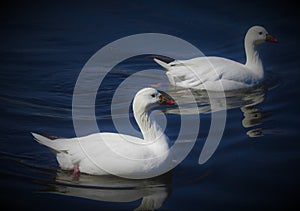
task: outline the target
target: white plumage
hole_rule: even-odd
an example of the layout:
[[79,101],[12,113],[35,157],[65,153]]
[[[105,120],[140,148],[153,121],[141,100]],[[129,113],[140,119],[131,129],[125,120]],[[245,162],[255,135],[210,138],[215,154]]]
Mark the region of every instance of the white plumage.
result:
[[265,28],[258,26],[253,26],[248,31],[245,38],[246,63],[242,64],[235,61],[219,57],[200,57],[187,60],[175,60],[169,63],[165,62],[158,57],[153,60],[166,69],[166,73],[171,85],[187,88],[198,89],[203,89],[216,91],[240,89],[245,88],[253,87],[263,80],[264,74],[263,66],[257,49],[260,44],[266,42],[276,42],[278,40],[269,35]]
[[68,170],[77,169],[81,172],[96,175],[103,175],[112,174],[125,177],[136,178],[146,178],[158,175],[165,170],[168,164],[168,139],[154,119],[151,119],[149,115],[152,109],[160,105],[170,105],[174,104],[173,99],[165,93],[151,88],[146,88],[139,91],[136,95],[133,102],[133,107],[134,115],[143,135],[144,139],[123,134],[113,133],[98,133],[89,135],[84,137],[66,138],[60,138],[52,140],[44,136],[35,133],[31,133],[37,141],[53,150],[56,154],[57,161],[62,169]]

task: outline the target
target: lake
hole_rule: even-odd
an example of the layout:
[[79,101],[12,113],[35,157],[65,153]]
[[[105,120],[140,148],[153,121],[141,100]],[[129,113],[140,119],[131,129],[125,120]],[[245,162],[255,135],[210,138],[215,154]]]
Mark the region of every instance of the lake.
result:
[[[46,210],[50,209],[79,210],[132,210],[136,209],[181,210],[282,210],[291,207],[299,207],[297,191],[300,187],[298,166],[300,161],[299,118],[300,71],[299,48],[299,13],[294,5],[287,3],[274,3],[259,1],[244,3],[237,1],[228,2],[196,1],[130,1],[105,2],[89,1],[83,3],[68,1],[27,2],[11,3],[1,7],[0,62],[0,111],[1,135],[0,139],[1,185],[2,206],[14,209]],[[201,166],[198,161],[210,130],[213,115],[224,109],[224,103],[216,104],[221,109],[212,110],[210,96],[204,91],[193,92],[198,112],[188,108],[180,112],[172,107],[161,111],[156,115],[166,124],[165,132],[173,143],[177,139],[182,116],[197,116],[201,121],[193,148],[182,162],[171,171],[161,176],[148,179],[134,180],[111,176],[94,176],[82,174],[75,181],[70,172],[60,169],[53,153],[33,139],[30,132],[66,137],[76,137],[72,116],[72,105],[73,93],[78,77],[85,65],[96,52],[114,41],[132,35],[144,33],[159,33],[177,37],[188,42],[200,50],[204,55],[225,57],[244,63],[245,57],[243,41],[246,32],[252,25],[263,25],[279,42],[275,44],[266,43],[261,46],[260,53],[265,69],[265,79],[259,86],[252,89],[226,93],[226,124],[219,145],[211,157]],[[187,90],[170,87],[162,68],[145,55],[137,55],[117,63],[105,77],[96,92],[95,110],[97,126],[101,131],[118,132],[140,135],[132,113],[131,103],[133,95],[141,87],[152,86],[179,97],[182,103],[189,102],[190,98],[184,98]],[[177,58],[192,58],[193,54],[176,47],[170,51],[162,49]],[[92,117],[87,116],[81,129],[81,135],[97,132],[90,124]],[[131,54],[131,45],[113,50]],[[116,61],[116,53],[106,59],[109,64]],[[125,120],[124,124],[115,125],[114,114],[119,123]],[[99,66],[100,74],[106,64],[102,62]],[[115,100],[116,90],[123,91]],[[152,44],[145,42],[142,46]]]

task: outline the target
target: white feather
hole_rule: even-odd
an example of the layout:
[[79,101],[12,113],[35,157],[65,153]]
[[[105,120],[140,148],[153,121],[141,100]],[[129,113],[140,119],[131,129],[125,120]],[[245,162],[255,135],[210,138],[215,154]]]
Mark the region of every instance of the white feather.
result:
[[162,173],[168,165],[168,137],[164,134],[155,120],[151,120],[149,114],[150,110],[153,106],[158,105],[158,99],[161,94],[152,88],[145,88],[138,92],[134,99],[133,105],[134,115],[145,139],[123,134],[113,133],[97,133],[82,137],[69,138],[62,138],[51,140],[41,135],[35,133],[31,133],[38,142],[54,150],[61,169],[70,170],[77,166],[81,172],[95,175],[116,174],[120,176],[133,176],[146,178],[154,175],[158,175],[161,170]]
[[254,26],[249,29],[245,37],[246,64],[242,64],[235,61],[219,57],[200,57],[187,60],[176,60],[168,64],[155,58],[154,61],[167,70],[166,74],[172,86],[178,86],[186,88],[203,89],[216,91],[240,89],[244,88],[253,87],[263,80],[264,76],[264,70],[257,49],[258,45],[266,41],[268,34],[264,28],[259,26]]

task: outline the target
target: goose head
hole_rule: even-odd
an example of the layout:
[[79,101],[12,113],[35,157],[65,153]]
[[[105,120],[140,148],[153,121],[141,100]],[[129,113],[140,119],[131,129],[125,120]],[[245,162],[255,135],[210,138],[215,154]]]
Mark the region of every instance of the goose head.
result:
[[163,105],[174,105],[175,103],[173,98],[171,97],[166,93],[162,91],[154,89],[155,88],[145,88],[141,90],[135,95],[133,102],[133,109],[134,111],[138,109],[144,111],[148,111],[156,107]]
[[270,35],[264,27],[260,26],[254,26],[250,28],[246,34],[245,38],[245,42],[253,45],[256,46],[265,42],[270,42],[274,43],[278,42],[278,40]]

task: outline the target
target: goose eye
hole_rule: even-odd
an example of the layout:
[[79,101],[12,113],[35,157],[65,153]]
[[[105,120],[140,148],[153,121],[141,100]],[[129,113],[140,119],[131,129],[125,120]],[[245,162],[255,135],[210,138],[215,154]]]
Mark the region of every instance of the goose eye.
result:
[[153,94],[150,96],[154,98],[155,96],[155,94]]
[[264,32],[259,32],[259,35],[262,35],[263,33]]

